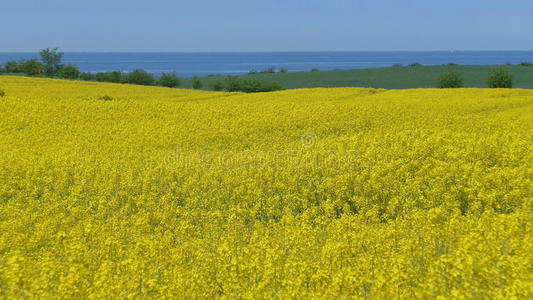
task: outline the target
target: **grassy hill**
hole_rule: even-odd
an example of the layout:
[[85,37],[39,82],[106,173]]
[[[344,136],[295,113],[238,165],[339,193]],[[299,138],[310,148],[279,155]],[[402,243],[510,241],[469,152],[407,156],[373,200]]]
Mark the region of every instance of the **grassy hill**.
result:
[[[463,75],[465,87],[487,87],[486,79],[491,70],[502,66],[464,66],[442,66],[396,67],[329,71],[299,72],[265,74],[243,75],[245,77],[250,77],[279,83],[283,87],[287,89],[321,87],[365,87],[393,89],[428,88],[435,87],[437,79],[444,71],[458,71]],[[504,66],[515,75],[515,88],[533,88],[533,66]],[[215,81],[225,76],[211,76],[202,78],[205,89],[210,89]],[[192,88],[192,79],[182,79],[182,87]]]

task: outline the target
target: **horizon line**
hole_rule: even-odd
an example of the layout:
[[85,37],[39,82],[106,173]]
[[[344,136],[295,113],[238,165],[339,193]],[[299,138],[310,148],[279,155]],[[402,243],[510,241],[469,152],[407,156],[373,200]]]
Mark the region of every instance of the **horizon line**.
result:
[[[319,50],[315,51],[303,50],[287,50],[265,51],[139,51],[135,50],[129,51],[76,51],[62,50],[59,47],[59,51],[65,53],[182,53],[186,54],[195,53],[203,53],[207,54],[212,53],[353,53],[358,52],[362,53],[367,52],[533,52],[533,49],[529,50],[515,50],[511,49],[491,50],[442,50]],[[40,50],[34,51],[0,51],[0,54],[9,53],[38,53]]]

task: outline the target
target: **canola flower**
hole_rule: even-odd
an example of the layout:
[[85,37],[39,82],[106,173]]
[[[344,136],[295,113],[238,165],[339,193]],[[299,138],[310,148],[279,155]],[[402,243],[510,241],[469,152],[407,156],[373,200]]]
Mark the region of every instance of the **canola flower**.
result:
[[[139,86],[0,76],[4,97],[0,98],[0,299],[140,299],[270,298],[443,299],[529,299],[533,296],[532,179],[533,90],[470,89],[446,90],[427,89],[392,91],[358,88],[308,89],[256,94],[220,93]],[[104,96],[112,97],[111,101],[99,100]]]

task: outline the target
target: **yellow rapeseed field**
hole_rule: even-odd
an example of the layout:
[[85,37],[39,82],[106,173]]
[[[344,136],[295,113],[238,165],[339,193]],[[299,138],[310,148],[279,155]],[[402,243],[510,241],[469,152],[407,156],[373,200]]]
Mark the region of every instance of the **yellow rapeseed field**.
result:
[[6,92],[0,99],[0,298],[23,299],[119,299],[162,298],[173,299],[252,298],[303,299],[316,298],[409,299],[418,298],[531,299],[533,292],[533,195],[533,90],[461,89],[380,90],[359,88],[307,89],[255,94],[226,93],[19,77],[0,77],[0,89]]

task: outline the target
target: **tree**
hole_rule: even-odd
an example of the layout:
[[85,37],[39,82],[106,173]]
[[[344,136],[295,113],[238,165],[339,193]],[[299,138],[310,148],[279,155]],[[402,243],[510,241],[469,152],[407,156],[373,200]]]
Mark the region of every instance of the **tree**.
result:
[[[91,80],[95,80],[101,82],[105,82],[120,83],[127,82],[127,75],[120,71],[114,71],[110,72],[99,72],[93,75],[93,79]],[[87,74],[83,76],[87,77]]]
[[143,85],[153,85],[155,81],[155,79],[153,75],[143,70],[137,69],[130,72],[127,76],[127,83]]
[[120,71],[111,71],[108,76],[109,82],[118,83],[122,83],[124,80],[124,74]]
[[500,69],[493,70],[490,74],[487,80],[487,85],[488,83],[489,88],[512,88],[513,86],[513,81],[514,79],[512,74],[507,70],[503,68],[498,68]]
[[217,79],[213,85],[213,90],[218,91],[222,91],[224,89],[224,85],[222,81],[219,79],[218,81]]
[[94,79],[99,82],[105,82],[109,81],[109,77],[107,72],[96,72],[98,73],[94,74]]
[[439,88],[462,88],[463,86],[463,79],[460,73],[455,71],[444,72],[438,79],[437,86]]
[[47,48],[45,49],[44,49],[39,52],[41,59],[45,66],[45,72],[47,76],[53,76],[57,74],[60,68],[61,63],[63,55],[63,53],[58,52],[59,48]]
[[203,84],[200,78],[196,76],[194,77],[193,77],[192,81],[192,85],[194,89],[201,89],[203,86]]
[[82,80],[91,81],[95,80],[96,78],[95,79],[95,74],[85,72],[81,72],[83,73],[80,73],[80,77]]
[[4,71],[7,73],[21,73],[22,71],[22,69],[20,65],[17,61],[9,61],[5,63],[4,67]]
[[243,92],[247,93],[268,92],[275,91],[284,89],[280,85],[276,83],[263,81],[253,78],[246,79],[242,79],[236,76],[229,76],[226,80],[225,89],[229,92]]
[[158,83],[160,86],[169,87],[175,87],[179,86],[180,82],[175,72],[171,72],[173,73],[163,73],[163,75],[159,78]]
[[20,64],[20,68],[22,72],[28,75],[39,75],[43,74],[45,70],[45,66],[40,62],[36,59],[29,59],[31,60],[26,60],[21,62]]
[[75,79],[79,78],[80,74],[80,72],[77,66],[72,64],[68,64],[68,65],[61,66],[58,73],[59,77],[67,79]]

